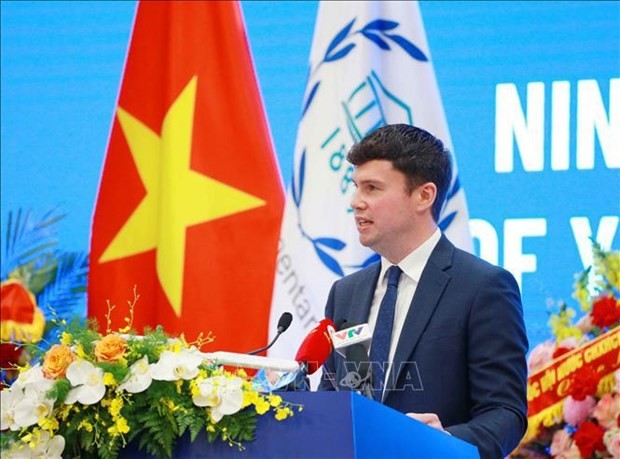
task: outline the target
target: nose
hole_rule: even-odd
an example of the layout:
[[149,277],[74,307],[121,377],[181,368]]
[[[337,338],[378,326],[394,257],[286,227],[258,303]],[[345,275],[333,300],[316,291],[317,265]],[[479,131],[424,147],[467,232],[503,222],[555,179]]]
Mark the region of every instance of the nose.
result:
[[360,209],[364,207],[365,206],[365,202],[363,200],[360,195],[359,189],[355,189],[352,196],[350,206],[351,204],[352,209]]

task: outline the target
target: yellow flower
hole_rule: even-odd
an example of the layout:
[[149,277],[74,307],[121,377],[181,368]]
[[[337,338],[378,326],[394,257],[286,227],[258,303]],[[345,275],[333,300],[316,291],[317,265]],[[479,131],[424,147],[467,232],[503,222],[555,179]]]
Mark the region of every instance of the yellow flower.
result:
[[79,358],[84,359],[87,357],[82,345],[83,344],[78,344],[76,348],[76,353]]
[[270,405],[264,398],[260,398],[254,403],[257,414],[261,415],[266,413],[269,409]]
[[245,379],[247,378],[247,374],[245,370],[243,369],[238,369],[237,371],[237,375],[242,378]]
[[277,407],[282,403],[282,399],[280,396],[276,395],[270,394],[267,398],[269,402],[272,407]]
[[563,305],[559,313],[551,315],[549,322],[550,327],[558,342],[569,337],[574,337],[579,339],[583,336],[583,332],[574,325],[572,323],[572,319],[576,314],[574,310]]
[[168,399],[161,399],[162,403],[167,406],[170,411],[173,412],[177,411],[179,408],[179,406],[175,405],[175,404],[172,400]]
[[171,346],[170,344],[169,350],[172,352],[176,353],[180,353],[182,349],[182,344],[181,342],[177,340]]
[[255,404],[258,402],[258,393],[254,391],[247,391],[247,390],[243,392],[244,399],[243,400],[243,407],[246,407],[250,405]]
[[78,426],[77,429],[78,431],[83,429],[87,431],[88,432],[92,432],[93,430],[93,425],[87,420],[82,420]]
[[61,344],[67,346],[71,343],[72,337],[72,335],[64,331],[63,330],[61,337]]
[[109,433],[114,437],[127,433],[131,430],[125,418],[120,416],[116,421],[114,425],[108,428],[107,431]]
[[194,397],[200,394],[200,390],[198,384],[199,380],[193,379],[195,380],[190,381],[190,392],[192,397]]
[[59,429],[59,423],[57,419],[53,418],[43,417],[38,420],[37,424],[44,430],[50,431],[51,432]]
[[128,424],[126,419],[123,417],[119,417],[119,418],[116,422],[116,426],[117,430],[121,433],[127,433],[131,430]]
[[59,412],[60,420],[65,421],[69,415],[72,409],[72,406],[70,405],[64,405],[60,410]]
[[120,412],[123,407],[124,403],[122,398],[118,397],[112,400],[110,406],[108,410],[110,414],[115,419],[118,415],[119,417]]
[[279,421],[286,419],[288,417],[293,415],[293,413],[291,409],[287,407],[283,407],[285,408],[278,408],[276,411],[275,419]]
[[104,373],[103,382],[105,386],[112,386],[116,384],[116,381],[113,374],[109,372],[105,372],[107,373]]

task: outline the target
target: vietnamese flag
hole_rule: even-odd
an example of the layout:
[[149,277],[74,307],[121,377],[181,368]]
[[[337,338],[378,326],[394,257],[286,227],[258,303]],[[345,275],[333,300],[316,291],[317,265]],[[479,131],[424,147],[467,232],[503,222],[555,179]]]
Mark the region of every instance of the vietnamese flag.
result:
[[193,340],[201,333],[215,335],[215,342],[204,350],[246,351],[267,344],[268,322],[283,202],[283,190],[256,81],[239,2],[140,2],[138,8],[96,203],[92,231],[88,305],[89,316],[97,318],[102,332],[107,330],[108,299],[113,306],[111,330],[124,328],[135,285],[138,295],[132,327],[141,334],[143,327],[162,325],[168,333]]

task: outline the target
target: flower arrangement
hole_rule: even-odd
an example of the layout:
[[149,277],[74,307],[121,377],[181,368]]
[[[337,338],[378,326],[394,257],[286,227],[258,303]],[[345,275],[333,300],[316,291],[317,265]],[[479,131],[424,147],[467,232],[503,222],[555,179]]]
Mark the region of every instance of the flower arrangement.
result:
[[528,379],[528,430],[520,447],[511,456],[518,458],[545,458],[552,457],[561,459],[620,458],[620,326],[620,252],[602,250],[599,244],[593,242],[593,265],[576,276],[573,296],[580,304],[582,316],[576,321],[577,312],[562,302],[558,312],[551,315],[549,322],[554,339],[539,344],[531,351],[528,361],[530,375]]
[[[171,457],[176,441],[188,434],[192,441],[203,431],[210,442],[220,439],[240,448],[255,436],[257,416],[271,412],[278,421],[293,415],[293,409],[302,407],[284,402],[279,395],[258,392],[244,370],[228,371],[213,361],[206,360],[198,348],[213,341],[211,335],[189,344],[182,337],[171,339],[160,327],[139,337],[131,329],[131,318],[126,319],[127,327],[115,333],[109,329],[109,315],[113,307],[109,306],[108,329],[105,334],[99,333],[95,323],[61,321],[58,325],[62,329],[60,341],[44,352],[39,363],[21,368],[16,381],[0,393],[1,405],[2,457],[91,457],[114,458],[130,442],[149,454],[161,457]],[[130,317],[137,300],[137,294],[130,306]]]

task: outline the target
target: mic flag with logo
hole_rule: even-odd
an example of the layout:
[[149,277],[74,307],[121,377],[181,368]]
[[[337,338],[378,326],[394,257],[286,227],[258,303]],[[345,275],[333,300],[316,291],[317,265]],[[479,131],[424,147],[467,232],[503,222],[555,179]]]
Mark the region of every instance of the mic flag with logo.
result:
[[[291,311],[295,317],[291,328],[278,347],[271,350],[269,355],[284,356],[287,348],[293,348],[324,314],[324,307],[331,284],[339,278],[366,266],[380,257],[360,245],[350,206],[354,186],[351,180],[353,168],[345,159],[352,144],[380,126],[397,123],[406,123],[424,128],[442,140],[451,152],[452,145],[419,8],[417,2],[320,2],[309,63],[309,75],[302,105],[294,158],[294,168],[285,206],[278,257],[270,330],[275,330],[275,324],[283,311]],[[468,227],[468,214],[464,192],[459,183],[458,172],[454,163],[454,175],[439,225],[451,241],[460,247],[472,251],[472,242]]]
[[170,334],[184,333],[188,341],[212,330],[217,348],[232,351],[255,347],[267,341],[268,319],[283,202],[283,190],[256,81],[241,11],[238,2],[139,2],[93,218],[88,303],[89,316],[97,318],[102,327],[106,325],[107,300],[114,305],[112,328],[123,327],[135,284],[139,296],[132,324],[136,330],[163,325]]

